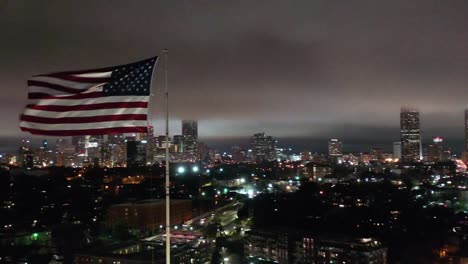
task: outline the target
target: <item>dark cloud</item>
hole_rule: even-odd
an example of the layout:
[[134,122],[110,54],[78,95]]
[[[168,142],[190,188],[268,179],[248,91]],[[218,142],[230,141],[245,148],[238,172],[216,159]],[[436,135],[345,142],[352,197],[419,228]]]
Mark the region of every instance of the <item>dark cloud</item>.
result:
[[[206,138],[227,137],[236,138],[262,131],[281,137],[320,139],[335,136],[343,137],[349,142],[390,142],[398,139],[399,109],[405,105],[414,106],[422,112],[424,137],[429,138],[435,134],[446,136],[455,141],[463,136],[463,109],[467,106],[468,62],[468,2],[426,0],[360,1],[135,1],[16,1],[0,0],[0,88],[3,92],[0,101],[1,136],[19,136],[17,117],[24,104],[26,95],[25,80],[33,74],[59,70],[87,68],[125,63],[158,54],[165,47],[170,49],[171,116],[175,119],[173,133],[181,132],[176,120],[191,118],[200,120],[200,135]],[[161,121],[157,121],[163,110],[161,97],[154,99],[154,112],[158,132],[162,131]],[[156,79],[156,86],[161,89],[161,79]]]

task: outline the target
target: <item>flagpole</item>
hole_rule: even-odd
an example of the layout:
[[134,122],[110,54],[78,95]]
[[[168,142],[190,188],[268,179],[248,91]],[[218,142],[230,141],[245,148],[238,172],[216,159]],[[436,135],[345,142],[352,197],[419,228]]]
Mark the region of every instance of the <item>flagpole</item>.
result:
[[[151,81],[150,82],[150,93],[148,117],[148,133],[150,140],[150,142],[153,142],[154,138],[154,129],[153,131],[152,129],[153,133],[149,134],[150,130],[150,127],[153,127],[153,106],[152,102],[154,102],[154,95],[153,80],[155,75],[154,73],[156,70],[157,65],[160,57],[159,53],[154,62]],[[153,188],[153,173],[152,171],[153,163],[151,163],[149,168],[149,172],[150,182],[151,188]],[[154,262],[154,245],[151,250],[151,263],[153,264]],[[150,215],[152,219],[154,218],[154,214],[152,207],[150,209]],[[153,224],[153,226],[151,229],[151,237],[154,237],[154,232],[155,228]],[[153,198],[153,191],[151,191],[150,196],[151,201]],[[153,152],[154,151],[153,146],[154,145],[150,144],[150,149],[151,147]]]
[[169,144],[169,105],[168,82],[168,49],[163,49],[164,59],[164,78],[166,106],[166,145],[165,154],[166,164],[165,181],[166,203],[166,264],[170,264],[170,235],[171,237],[170,230],[170,176],[169,178],[170,171],[169,167],[170,163]]

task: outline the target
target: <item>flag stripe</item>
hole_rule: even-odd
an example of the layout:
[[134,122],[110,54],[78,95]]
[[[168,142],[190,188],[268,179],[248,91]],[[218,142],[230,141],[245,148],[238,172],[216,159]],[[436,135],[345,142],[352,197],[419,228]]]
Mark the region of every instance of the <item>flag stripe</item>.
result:
[[73,94],[75,94],[79,93],[83,91],[83,89],[66,87],[62,85],[44,82],[42,81],[29,80],[28,82],[29,90],[30,92],[35,90],[30,88],[32,88],[38,87],[36,88],[43,88],[38,90],[47,91],[48,89],[62,92]]
[[59,118],[70,117],[90,117],[95,116],[118,115],[126,115],[130,114],[135,115],[146,114],[148,109],[144,108],[114,108],[116,109],[108,108],[96,110],[81,110],[73,111],[59,112],[39,110],[29,109],[28,108],[22,113],[25,115],[41,117]]
[[148,102],[150,96],[110,96],[106,97],[103,97],[84,99],[67,100],[59,99],[45,99],[34,102],[37,105],[55,105],[64,106],[85,105],[89,105],[106,103],[127,102]]
[[58,112],[80,111],[87,110],[109,109],[124,108],[143,108],[141,107],[148,108],[148,102],[108,102],[106,103],[98,103],[87,105],[86,104],[80,105],[28,105],[27,108],[30,109]]
[[75,75],[57,74],[53,74],[55,75],[48,75],[50,76],[58,78],[64,80],[76,82],[89,83],[104,83],[109,81],[110,79],[110,77],[95,78],[91,77],[82,77]]
[[38,135],[55,136],[64,136],[87,135],[98,135],[107,134],[130,133],[147,133],[148,130],[147,126],[142,126],[140,127],[115,127],[96,129],[92,129],[70,130],[51,130],[53,131],[46,130],[34,129],[21,127],[21,131],[28,132],[32,134]]
[[28,99],[32,99],[53,100],[51,99],[68,100],[84,99],[93,98],[99,98],[103,96],[102,92],[98,92],[84,93],[69,95],[56,96],[48,94],[42,93],[30,92],[28,95]]
[[109,71],[105,72],[91,72],[85,73],[75,74],[73,75],[79,77],[94,78],[110,78],[112,74],[112,71]]
[[92,129],[96,129],[114,127],[123,127],[144,126],[148,125],[146,120],[126,120],[124,121],[111,121],[96,123],[77,123],[55,124],[49,124],[35,123],[24,121],[20,121],[20,127],[27,128],[43,130],[71,130]]
[[54,118],[33,116],[29,115],[21,115],[20,120],[29,122],[47,124],[67,124],[84,123],[103,122],[112,121],[135,120],[147,120],[147,115],[143,114],[121,114],[119,115],[114,115],[96,116],[70,117]]
[[64,86],[65,87],[83,90],[89,89],[87,88],[91,87],[96,86],[96,83],[77,82],[69,81],[53,77],[47,76],[40,76],[29,79],[32,81],[38,81],[51,84]]

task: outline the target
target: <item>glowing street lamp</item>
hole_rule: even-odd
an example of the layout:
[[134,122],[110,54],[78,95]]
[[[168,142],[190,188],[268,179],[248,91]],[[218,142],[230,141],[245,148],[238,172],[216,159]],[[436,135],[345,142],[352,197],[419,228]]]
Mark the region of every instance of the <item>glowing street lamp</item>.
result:
[[177,172],[181,174],[185,173],[185,168],[183,167],[178,167]]

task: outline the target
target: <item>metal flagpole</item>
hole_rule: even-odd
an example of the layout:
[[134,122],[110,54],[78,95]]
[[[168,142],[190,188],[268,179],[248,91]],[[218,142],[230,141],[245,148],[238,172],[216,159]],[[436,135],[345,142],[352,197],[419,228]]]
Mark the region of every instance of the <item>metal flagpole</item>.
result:
[[166,105],[166,150],[166,166],[165,179],[166,201],[166,264],[170,264],[170,235],[171,237],[170,230],[170,176],[169,178],[170,171],[169,166],[170,162],[169,145],[169,106],[168,83],[168,49],[163,49],[164,59],[164,78]]
[[[150,142],[153,142],[154,133],[154,129],[152,134],[150,134],[150,129],[153,125],[153,104],[150,103],[154,102],[154,90],[153,86],[154,72],[156,71],[156,67],[159,60],[160,54],[158,54],[158,56],[154,63],[153,67],[152,76],[150,84],[150,93],[148,117],[148,133],[150,140]],[[151,188],[153,188],[153,170],[152,172],[153,163],[151,163],[149,168],[149,172],[150,182]],[[152,245],[151,250],[151,263],[154,263],[154,245]],[[153,208],[154,207],[150,207],[150,215],[153,220],[154,215]],[[155,227],[153,226],[151,229],[151,236],[153,239],[154,235],[154,231]],[[150,196],[151,201],[153,198],[153,192],[151,189]],[[150,148],[153,148],[153,145],[151,143]]]

